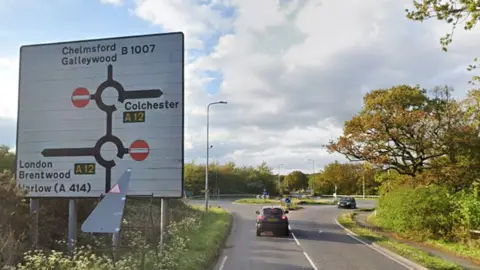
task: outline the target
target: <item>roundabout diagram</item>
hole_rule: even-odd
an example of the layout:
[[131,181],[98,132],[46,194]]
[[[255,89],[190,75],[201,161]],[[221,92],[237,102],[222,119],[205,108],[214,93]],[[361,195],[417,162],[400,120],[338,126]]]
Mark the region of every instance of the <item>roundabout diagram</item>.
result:
[[134,161],[141,161],[146,160],[150,152],[150,147],[146,141],[139,139],[132,142],[127,147],[122,140],[113,134],[113,114],[117,111],[117,107],[113,104],[108,106],[102,98],[102,93],[108,88],[114,88],[118,94],[117,101],[123,103],[127,100],[160,98],[164,93],[159,89],[126,90],[119,82],[114,79],[113,72],[113,67],[110,63],[107,67],[107,79],[99,85],[94,93],[90,93],[88,89],[83,87],[79,87],[74,90],[71,97],[72,104],[77,108],[85,108],[91,101],[95,101],[96,105],[101,111],[105,112],[105,135],[99,138],[95,145],[89,147],[75,148],[52,148],[42,149],[41,154],[45,157],[79,157],[90,156],[94,158],[99,165],[105,168],[105,193],[111,189],[112,168],[116,166],[115,160],[102,157],[101,149],[105,144],[110,143],[114,144],[116,148],[116,157],[123,159],[125,155],[129,155]]

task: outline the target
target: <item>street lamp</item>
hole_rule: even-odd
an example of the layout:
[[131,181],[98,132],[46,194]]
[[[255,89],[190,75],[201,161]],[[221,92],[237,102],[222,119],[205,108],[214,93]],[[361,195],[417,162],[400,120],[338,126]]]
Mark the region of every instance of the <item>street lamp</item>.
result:
[[207,213],[208,209],[208,198],[209,190],[208,183],[209,163],[209,150],[211,147],[209,143],[209,113],[210,107],[211,105],[222,104],[227,104],[227,102],[225,101],[219,101],[217,102],[213,102],[208,104],[207,107],[207,121],[206,138],[207,136],[206,143],[206,166],[205,171],[206,169],[205,184],[205,210]]
[[315,194],[314,188],[315,182],[315,161],[312,159],[308,159],[308,161],[312,162],[312,193]]
[[[219,162],[217,158],[214,158],[215,166],[215,182],[216,186],[215,189],[215,193],[217,196],[217,200],[219,200],[220,191],[219,190],[218,174],[218,170]],[[212,146],[211,144],[210,149],[213,148],[213,144]]]

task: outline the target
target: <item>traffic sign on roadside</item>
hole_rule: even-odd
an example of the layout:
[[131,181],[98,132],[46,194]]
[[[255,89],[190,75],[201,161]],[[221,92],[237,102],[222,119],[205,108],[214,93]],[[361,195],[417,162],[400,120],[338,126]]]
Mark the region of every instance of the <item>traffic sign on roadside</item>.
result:
[[132,168],[131,181],[128,195],[151,195],[166,198],[179,198],[183,196],[184,114],[184,33],[158,34],[22,46],[20,52],[20,72],[17,141],[17,185],[27,189],[29,197],[97,197],[110,191],[112,179],[118,179],[127,168]]

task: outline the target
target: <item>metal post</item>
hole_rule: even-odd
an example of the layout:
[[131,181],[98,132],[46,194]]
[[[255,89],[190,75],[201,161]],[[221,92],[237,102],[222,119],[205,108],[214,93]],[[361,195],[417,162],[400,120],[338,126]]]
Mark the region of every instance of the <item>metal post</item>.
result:
[[312,183],[312,193],[314,196],[315,192],[314,190],[315,186],[315,162],[316,161],[312,160],[312,178],[313,176]]
[[208,183],[209,163],[209,151],[210,147],[209,140],[209,109],[211,104],[210,103],[207,107],[207,118],[206,137],[207,137],[206,140],[207,145],[205,146],[207,147],[206,152],[206,160],[205,175],[206,173],[205,180],[205,211],[208,212],[208,197],[209,193],[208,189],[209,189]]
[[168,217],[168,203],[167,199],[162,198],[161,201],[161,210],[160,231],[161,235],[160,238],[160,242],[163,246],[165,240],[165,236],[167,231]]
[[363,177],[363,198],[365,198],[365,172],[364,170]]
[[206,154],[205,181],[205,211],[208,212],[209,189],[208,181],[209,171],[209,151],[210,147],[209,140],[209,110],[211,105],[220,104],[226,104],[228,103],[224,101],[221,101],[217,102],[213,102],[208,104],[207,107],[207,116],[206,141],[207,142],[206,147]]
[[278,184],[279,193],[281,194],[282,189],[280,185],[280,173],[281,167],[285,164],[279,164],[278,178],[277,182],[278,182],[277,186]]
[[68,249],[71,255],[74,253],[77,236],[77,219],[76,204],[76,200],[74,199],[69,199],[69,208],[68,229]]
[[313,177],[312,182],[312,192],[314,195],[315,191],[314,193],[315,177],[315,161],[313,159],[309,159],[307,160],[312,162],[312,179]]
[[30,214],[33,219],[33,223],[31,228],[32,246],[34,250],[38,247],[39,235],[39,199],[33,198],[31,199],[30,200]]
[[118,261],[119,257],[119,250],[121,243],[120,232],[116,232],[112,234],[112,248],[114,261]]
[[216,171],[216,182],[217,196],[217,200],[221,199],[220,198],[219,180],[218,179],[218,161],[217,159],[215,167]]

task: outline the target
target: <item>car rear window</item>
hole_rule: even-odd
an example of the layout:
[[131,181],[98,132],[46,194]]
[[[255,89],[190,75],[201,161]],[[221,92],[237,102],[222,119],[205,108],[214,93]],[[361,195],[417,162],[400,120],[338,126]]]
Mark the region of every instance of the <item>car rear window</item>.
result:
[[282,209],[278,208],[267,208],[263,209],[263,214],[266,216],[281,216],[283,213]]

